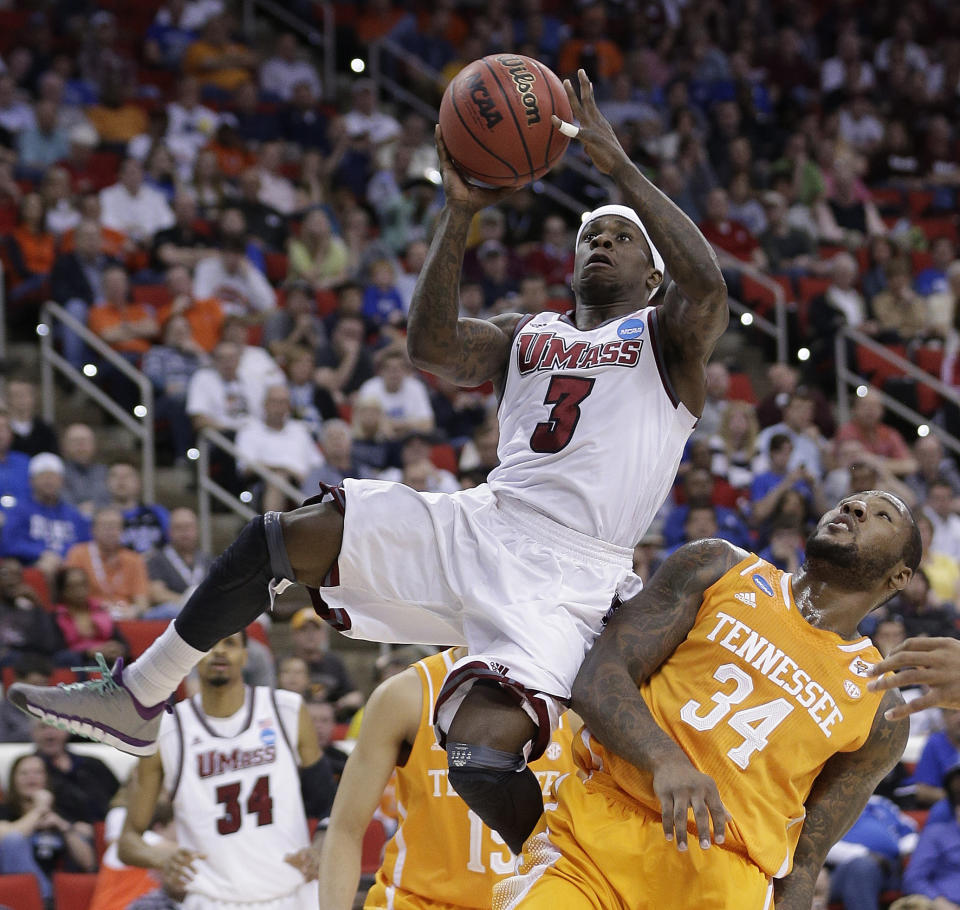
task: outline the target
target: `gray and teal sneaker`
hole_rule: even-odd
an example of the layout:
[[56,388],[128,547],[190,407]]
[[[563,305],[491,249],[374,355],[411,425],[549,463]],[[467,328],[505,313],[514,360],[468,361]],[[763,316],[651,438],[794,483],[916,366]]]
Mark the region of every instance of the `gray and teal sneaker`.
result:
[[144,707],[124,685],[122,678],[123,659],[118,659],[111,670],[99,652],[96,656],[97,666],[76,669],[82,672],[100,672],[99,679],[47,687],[16,683],[7,691],[8,700],[19,709],[45,723],[84,737],[111,745],[120,750],[138,756],[153,755],[156,751],[162,712],[170,709],[167,702],[151,707]]

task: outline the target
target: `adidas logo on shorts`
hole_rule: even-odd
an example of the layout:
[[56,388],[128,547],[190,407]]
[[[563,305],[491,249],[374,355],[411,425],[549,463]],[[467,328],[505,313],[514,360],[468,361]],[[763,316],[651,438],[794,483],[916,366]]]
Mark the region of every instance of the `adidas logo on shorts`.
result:
[[755,608],[757,604],[756,595],[751,592],[739,592],[734,595],[736,599],[750,606]]

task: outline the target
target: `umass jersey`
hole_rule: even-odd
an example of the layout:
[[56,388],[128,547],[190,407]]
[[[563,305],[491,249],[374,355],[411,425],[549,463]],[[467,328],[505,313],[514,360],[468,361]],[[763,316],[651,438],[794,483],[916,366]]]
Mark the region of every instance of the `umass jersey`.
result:
[[661,351],[656,307],[648,307],[582,332],[565,316],[547,312],[520,321],[514,337],[499,415],[499,466],[490,473],[488,483],[495,493],[518,499],[565,526],[609,543],[632,548],[644,533],[672,487],[685,443],[697,421],[672,390]]
[[166,785],[170,787],[178,845],[206,855],[196,864],[197,872],[187,891],[215,901],[252,904],[280,899],[296,893],[305,883],[302,875],[282,858],[309,846],[308,828],[300,787],[296,741],[301,700],[295,693],[248,687],[244,706],[230,718],[210,718],[203,713],[199,696],[177,703],[173,715],[164,715],[158,742]]

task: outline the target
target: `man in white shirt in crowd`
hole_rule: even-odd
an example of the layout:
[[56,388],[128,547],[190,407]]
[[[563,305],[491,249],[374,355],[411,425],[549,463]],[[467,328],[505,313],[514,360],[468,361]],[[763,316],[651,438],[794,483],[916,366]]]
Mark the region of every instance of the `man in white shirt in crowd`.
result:
[[242,236],[228,235],[223,238],[219,245],[219,252],[200,261],[195,270],[193,292],[196,299],[214,298],[220,301],[226,314],[239,316],[249,322],[259,322],[276,307],[276,295],[266,278],[246,256],[246,242]]
[[954,496],[952,488],[948,480],[944,478],[936,480],[930,484],[922,511],[929,519],[933,527],[933,538],[930,548],[931,552],[943,553],[956,561],[960,561],[960,517],[953,509]]
[[235,343],[223,341],[218,344],[213,353],[213,367],[198,370],[193,376],[188,387],[186,410],[198,432],[207,427],[232,433],[237,431],[249,417],[250,407],[246,392],[237,375],[240,357],[240,349]]
[[259,176],[258,201],[283,215],[291,215],[297,208],[297,195],[293,183],[281,173],[283,162],[283,145],[279,142],[274,141],[263,143],[258,156],[257,172]]
[[352,90],[353,105],[343,118],[345,131],[351,140],[367,138],[374,148],[396,139],[401,131],[400,125],[394,117],[377,110],[376,85],[373,80],[364,78],[354,83]]
[[426,386],[419,378],[413,375],[405,351],[397,346],[383,350],[377,359],[377,375],[365,382],[358,391],[357,399],[374,398],[381,403],[386,419],[387,432],[393,440],[413,431],[428,432],[434,429],[435,419]]
[[240,358],[237,370],[237,376],[244,389],[250,408],[250,415],[263,418],[266,392],[269,386],[280,384],[285,385],[287,381],[285,374],[267,350],[257,345],[248,344],[248,328],[242,319],[227,316],[221,328],[221,340],[235,343],[240,351]]
[[144,184],[143,165],[134,158],[127,157],[121,165],[118,182],[100,191],[101,219],[102,225],[125,234],[139,243],[148,244],[157,231],[171,227],[175,221],[175,216],[164,196],[157,190]]
[[198,151],[211,140],[220,123],[220,117],[215,111],[201,104],[199,82],[192,76],[185,76],[179,81],[177,99],[167,104],[168,126],[164,140],[179,163],[188,163],[192,165]]
[[[290,393],[285,384],[272,385],[266,390],[263,421],[254,417],[238,431],[236,439],[239,455],[238,468],[241,474],[250,474],[254,466],[269,468],[286,479],[297,488],[303,483],[308,473],[322,464],[323,458],[305,422],[291,418]],[[264,483],[261,508],[266,511],[290,508],[287,495],[270,483]],[[254,475],[253,480],[260,483],[259,478]]]
[[768,470],[769,446],[773,435],[782,434],[788,436],[793,446],[793,451],[788,467],[788,472],[803,466],[813,478],[820,479],[824,476],[822,452],[826,444],[814,421],[815,402],[809,390],[798,386],[783,409],[783,418],[781,422],[766,428],[758,435],[756,443],[758,453],[762,458],[761,470]]
[[262,91],[276,96],[284,102],[290,102],[294,88],[298,83],[307,83],[314,98],[318,98],[322,95],[321,84],[315,67],[300,56],[297,38],[292,32],[280,34],[276,42],[274,55],[263,64],[260,71],[260,84]]

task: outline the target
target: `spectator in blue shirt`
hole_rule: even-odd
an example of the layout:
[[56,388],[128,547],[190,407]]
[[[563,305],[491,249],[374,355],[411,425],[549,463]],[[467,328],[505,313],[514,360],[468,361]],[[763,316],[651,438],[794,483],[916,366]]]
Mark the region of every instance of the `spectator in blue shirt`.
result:
[[90,522],[82,513],[63,499],[64,465],[59,456],[48,453],[40,453],[32,458],[29,465],[30,495],[9,511],[0,539],[0,555],[17,557],[25,565],[33,565],[50,575],[58,568],[67,550],[75,543],[88,541],[90,537]]
[[903,890],[905,894],[923,896],[934,902],[931,906],[935,910],[949,910],[960,905],[960,813],[960,765],[948,769],[944,782],[952,811],[951,818],[942,822],[928,821],[920,835],[914,854],[903,875]]
[[70,150],[67,133],[57,125],[58,107],[56,101],[45,99],[37,102],[35,109],[36,125],[20,133],[17,140],[18,160],[19,167],[33,175],[39,175],[56,163],[67,158]]
[[142,486],[139,470],[130,462],[118,461],[109,468],[107,482],[112,499],[111,504],[122,511],[124,518],[124,528],[121,538],[121,544],[141,554],[153,549],[160,549],[169,542],[169,511],[161,505],[143,503],[141,499]]
[[364,289],[363,308],[363,315],[369,323],[379,326],[386,324],[395,324],[405,319],[403,300],[395,283],[396,276],[393,265],[386,259],[378,259],[370,265],[370,281]]
[[891,801],[883,797],[874,795],[869,800],[860,816],[844,837],[829,850],[826,862],[831,868],[831,900],[842,900],[845,910],[878,910],[880,895],[884,890],[898,886],[901,858],[911,853],[917,843],[916,824]]
[[4,410],[0,410],[0,508],[8,509],[29,498],[30,490],[28,471],[30,457],[22,452],[12,450],[13,434],[8,413]]
[[956,256],[956,252],[952,239],[944,236],[934,240],[931,247],[932,265],[920,271],[914,280],[914,289],[923,296],[929,296],[935,293],[947,293],[949,289],[946,274],[947,269]]
[[960,761],[960,710],[952,709],[942,709],[944,729],[930,735],[926,742],[910,782],[915,785],[917,802],[923,806],[930,806],[947,795],[944,786],[945,773]]
[[674,508],[667,517],[663,530],[666,545],[670,548],[675,548],[685,542],[699,538],[702,533],[689,538],[685,529],[689,512],[695,507],[712,508],[717,525],[717,532],[714,536],[718,536],[738,546],[749,549],[751,545],[749,533],[742,520],[736,512],[728,507],[713,504],[711,500],[713,485],[713,477],[707,469],[690,467],[684,479],[684,487],[687,503]]

